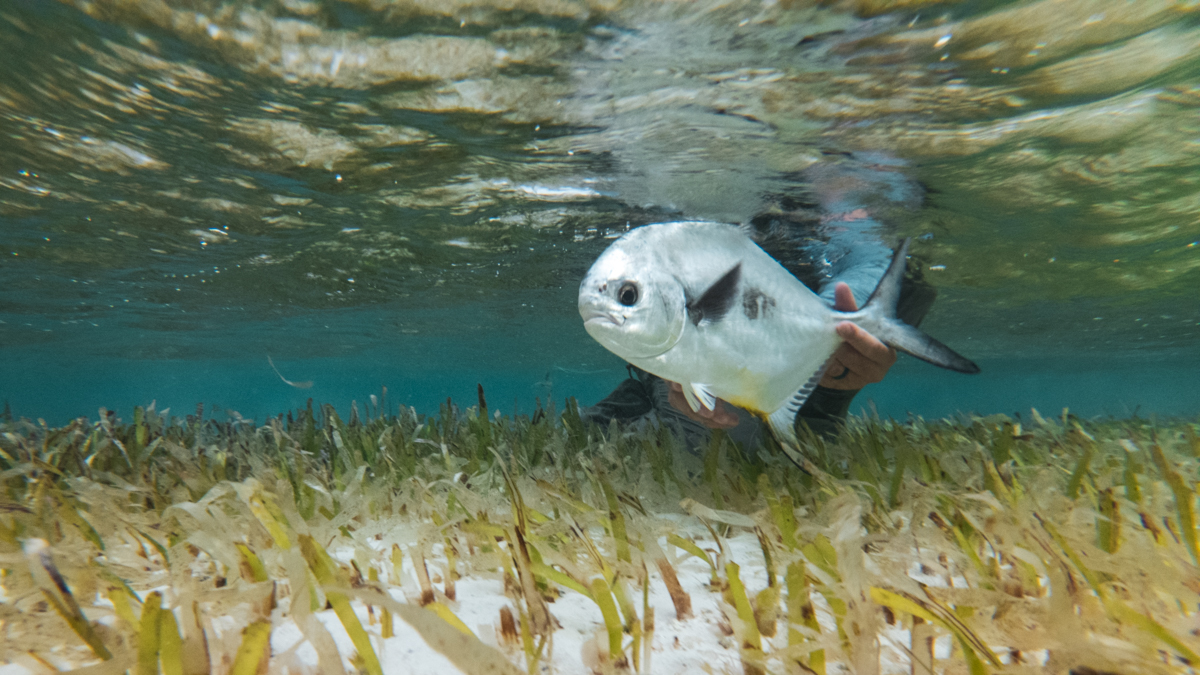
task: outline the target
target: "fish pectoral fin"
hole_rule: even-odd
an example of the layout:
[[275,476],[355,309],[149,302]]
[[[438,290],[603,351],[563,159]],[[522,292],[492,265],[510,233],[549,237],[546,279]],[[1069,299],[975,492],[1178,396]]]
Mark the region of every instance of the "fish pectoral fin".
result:
[[723,318],[733,304],[741,275],[741,263],[739,262],[706,290],[699,298],[686,304],[687,314],[693,325],[699,325],[702,321],[715,322]]
[[704,409],[711,410],[715,409],[717,397],[709,390],[708,385],[697,383],[686,383],[681,383],[682,391],[687,402],[693,412],[697,412],[703,407]]
[[[717,397],[709,390],[708,385],[697,383],[691,383],[689,387],[694,396],[705,409],[710,410],[714,410],[716,405]],[[693,407],[694,412],[697,409]]]

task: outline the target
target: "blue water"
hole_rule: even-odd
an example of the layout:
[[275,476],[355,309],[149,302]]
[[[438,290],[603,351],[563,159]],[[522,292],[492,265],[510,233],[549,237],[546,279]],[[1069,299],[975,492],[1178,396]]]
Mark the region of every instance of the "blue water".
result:
[[1189,47],[1200,34],[1195,11],[1168,2],[952,2],[888,11],[889,4],[627,3],[618,8],[583,3],[455,4],[378,3],[11,0],[0,4],[0,395],[14,414],[57,423],[107,407],[127,416],[136,404],[264,419],[314,401],[364,408],[371,395],[428,413],[448,398],[472,406],[481,383],[493,410],[527,413],[548,400],[598,401],[625,376],[623,364],[586,336],[575,308],[576,286],[591,262],[625,227],[681,217],[752,223],[779,217],[817,239],[835,237],[847,216],[861,209],[886,243],[908,235],[939,300],[921,328],[981,364],[979,376],[955,375],[903,357],[885,381],[863,391],[853,409],[897,417],[1068,409],[1083,416],[1200,415],[1200,207],[1194,180],[1200,159],[1200,61]]
[[[260,421],[278,413],[304,407],[308,398],[333,404],[347,415],[353,401],[363,413],[373,394],[394,412],[400,404],[425,412],[433,412],[450,397],[460,406],[475,405],[478,385],[483,384],[489,408],[507,414],[532,414],[536,397],[544,403],[552,396],[560,405],[567,394],[590,404],[605,396],[625,374],[618,364],[597,374],[494,367],[452,369],[440,364],[415,365],[390,353],[368,353],[356,358],[319,358],[278,364],[287,376],[296,369],[315,383],[311,389],[299,390],[283,384],[260,360],[240,359],[137,361],[112,359],[89,364],[60,359],[20,360],[10,372],[11,382],[37,384],[25,387],[25,396],[8,398],[14,414],[60,423],[81,414],[95,419],[101,406],[127,417],[134,405],[151,405],[181,416],[196,413],[196,403],[204,403],[206,414],[224,417],[232,412]],[[931,419],[967,412],[1028,415],[1030,407],[1057,415],[1065,408],[1082,417],[1195,417],[1199,390],[1193,382],[1180,382],[1180,370],[1195,372],[1200,362],[1127,362],[1100,369],[1084,364],[1065,369],[1059,360],[982,360],[983,373],[970,381],[931,371],[927,365],[903,358],[884,382],[872,386],[859,395],[851,412],[904,418],[915,414]]]

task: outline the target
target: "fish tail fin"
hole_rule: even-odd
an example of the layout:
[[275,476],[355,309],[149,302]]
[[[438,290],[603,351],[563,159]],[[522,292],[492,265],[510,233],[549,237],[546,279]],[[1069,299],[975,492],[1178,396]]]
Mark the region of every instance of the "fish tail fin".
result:
[[894,318],[883,321],[872,333],[881,341],[895,348],[934,365],[959,372],[973,374],[980,372],[978,365],[955,352],[927,334]]
[[977,365],[920,330],[903,322],[896,318],[896,309],[900,294],[901,283],[907,266],[906,257],[911,239],[905,239],[897,249],[891,263],[863,309],[863,314],[871,319],[870,326],[863,326],[881,341],[893,347],[934,365],[956,371],[971,374],[981,372]]

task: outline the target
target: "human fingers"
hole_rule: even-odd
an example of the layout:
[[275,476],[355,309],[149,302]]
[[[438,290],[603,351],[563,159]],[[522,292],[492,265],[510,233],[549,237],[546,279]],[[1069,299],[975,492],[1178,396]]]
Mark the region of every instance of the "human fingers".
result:
[[826,372],[819,383],[821,387],[838,390],[857,390],[869,383],[841,361],[841,356],[850,348],[843,343],[830,359]]
[[855,384],[861,387],[872,383],[881,381],[886,376],[891,364],[879,362],[866,357],[848,344],[844,344],[838,354],[838,362],[854,376]]
[[829,367],[819,384],[823,387],[838,390],[859,390],[869,384],[880,381],[888,370],[866,359],[859,354],[849,344],[842,344],[831,358]]
[[896,359],[895,351],[876,339],[866,331],[849,322],[843,322],[837,326],[838,333],[845,341],[835,352],[831,358],[829,368],[819,384],[825,388],[842,390],[857,390],[869,384],[882,380]]
[[[885,372],[896,362],[896,351],[862,328],[850,322],[842,322],[836,326],[837,333],[854,352],[869,361],[882,367]],[[853,368],[853,364],[847,364]]]
[[835,296],[834,309],[838,311],[847,312],[855,311],[859,308],[852,291],[848,284],[840,282],[835,285]]

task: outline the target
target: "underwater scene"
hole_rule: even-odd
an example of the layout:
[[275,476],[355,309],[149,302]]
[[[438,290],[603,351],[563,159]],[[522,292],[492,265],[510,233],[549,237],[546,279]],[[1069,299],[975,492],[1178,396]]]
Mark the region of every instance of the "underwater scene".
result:
[[[0,0],[0,675],[72,671],[95,673],[970,673],[1195,673],[1200,648],[1200,2],[1176,0]],[[831,424],[780,428],[774,417],[751,434],[669,424],[712,391],[670,385],[626,367],[640,358],[600,338],[583,303],[597,259],[645,225],[685,221],[736,227],[821,297],[820,317],[843,281],[863,306],[901,242],[910,240],[898,315],[957,354],[957,373],[904,354],[869,379],[836,355],[789,404],[831,399]],[[632,259],[616,282],[677,263],[667,276],[711,278],[675,309],[682,332],[766,322],[790,307],[751,286],[762,267],[712,268],[669,240],[651,265]],[[620,306],[649,302],[650,285],[613,287]]]

